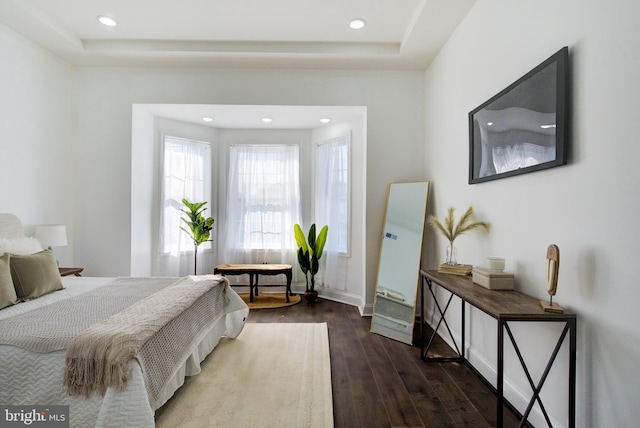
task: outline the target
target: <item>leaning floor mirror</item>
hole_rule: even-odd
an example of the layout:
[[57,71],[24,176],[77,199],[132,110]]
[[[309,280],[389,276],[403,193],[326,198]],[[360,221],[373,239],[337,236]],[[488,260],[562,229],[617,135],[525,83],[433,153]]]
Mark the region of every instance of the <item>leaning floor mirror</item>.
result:
[[379,334],[409,344],[413,344],[413,331],[415,319],[416,302],[429,184],[425,182],[389,183],[387,206],[384,225],[372,319],[371,332]]

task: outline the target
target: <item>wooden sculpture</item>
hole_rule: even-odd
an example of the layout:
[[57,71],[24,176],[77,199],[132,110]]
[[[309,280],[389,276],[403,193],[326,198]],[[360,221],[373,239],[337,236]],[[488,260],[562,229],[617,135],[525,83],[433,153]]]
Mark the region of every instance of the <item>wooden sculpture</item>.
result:
[[550,296],[549,301],[540,301],[540,304],[543,310],[547,312],[560,313],[564,312],[563,308],[553,302],[553,297],[556,293],[557,288],[559,264],[560,260],[560,252],[558,246],[551,244],[547,250],[547,261],[546,259],[547,277],[547,291]]

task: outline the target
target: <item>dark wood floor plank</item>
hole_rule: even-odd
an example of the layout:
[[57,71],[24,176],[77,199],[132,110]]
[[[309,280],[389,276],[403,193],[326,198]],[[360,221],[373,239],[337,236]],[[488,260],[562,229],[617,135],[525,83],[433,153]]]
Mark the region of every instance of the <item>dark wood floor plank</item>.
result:
[[[454,370],[450,367],[444,367],[446,372],[457,385],[465,392],[471,404],[476,407],[483,417],[491,426],[495,426],[496,422],[496,394],[470,369],[464,366],[464,369]],[[520,418],[511,410],[507,404],[504,404],[503,413],[503,424],[504,428],[517,427],[520,425]],[[532,426],[526,422],[525,427]]]
[[436,392],[431,385],[418,366],[420,364],[424,364],[420,359],[420,353],[418,348],[409,346],[400,342],[386,340],[383,346],[393,362],[395,368],[402,380],[420,417],[423,422],[424,426],[445,427],[455,427],[453,421],[440,400]]
[[347,306],[338,308],[340,310],[333,312],[328,317],[329,338],[332,378],[333,405],[334,411],[334,425],[337,427],[349,427],[352,422],[356,420],[356,408],[352,392],[349,375],[349,370],[345,353],[349,353],[349,348],[352,344],[353,332],[347,323],[341,322],[345,317],[344,312]]
[[345,352],[345,356],[352,395],[356,411],[355,415],[354,426],[363,427],[388,427],[389,425],[387,416],[384,407],[384,400],[377,387],[368,360],[360,343],[356,340],[346,346]]
[[389,340],[378,335],[370,333],[366,328],[361,328],[357,330],[358,337],[364,349],[370,365],[375,380],[378,388],[384,400],[385,407],[391,426],[422,426],[422,420],[418,414],[402,379],[389,356],[386,352],[384,347],[383,342]]
[[463,364],[457,363],[426,362],[419,367],[434,389],[444,409],[450,416],[456,426],[476,426],[480,427],[489,426],[482,416],[472,404],[464,393],[451,379],[447,374],[443,366],[456,366],[456,370]]

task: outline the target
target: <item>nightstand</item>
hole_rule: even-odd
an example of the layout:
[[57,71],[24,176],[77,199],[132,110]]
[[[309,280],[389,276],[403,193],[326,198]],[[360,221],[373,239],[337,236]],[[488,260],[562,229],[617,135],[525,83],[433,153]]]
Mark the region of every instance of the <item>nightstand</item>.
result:
[[68,276],[70,275],[81,276],[81,272],[82,272],[84,268],[69,268],[59,267],[59,271],[61,276]]

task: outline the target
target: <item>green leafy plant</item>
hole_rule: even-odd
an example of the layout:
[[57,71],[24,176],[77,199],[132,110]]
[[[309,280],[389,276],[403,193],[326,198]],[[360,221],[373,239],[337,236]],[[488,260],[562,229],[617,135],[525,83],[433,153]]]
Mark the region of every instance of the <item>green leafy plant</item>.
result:
[[183,217],[180,219],[187,225],[188,230],[184,227],[179,227],[188,234],[194,243],[194,275],[197,274],[197,256],[198,248],[201,244],[210,240],[211,231],[213,227],[214,219],[211,217],[205,218],[203,212],[208,208],[203,208],[208,202],[197,202],[193,203],[184,198],[181,202],[185,205],[186,209],[181,209],[182,212],[187,215],[187,218]]
[[299,224],[294,224],[294,234],[298,249],[297,254],[300,267],[305,275],[307,291],[314,291],[315,285],[315,276],[318,272],[319,268],[319,261],[322,256],[328,233],[328,225],[324,225],[316,237],[316,225],[312,224],[309,230],[307,240],[303,231]]
[[429,216],[428,222],[435,230],[440,231],[449,242],[450,250],[447,259],[447,264],[456,264],[453,260],[453,243],[456,238],[465,233],[480,228],[484,228],[487,232],[491,229],[489,223],[481,221],[474,221],[474,211],[471,205],[464,214],[463,214],[456,225],[454,215],[455,208],[451,207],[448,208],[448,214],[443,224],[433,215]]

